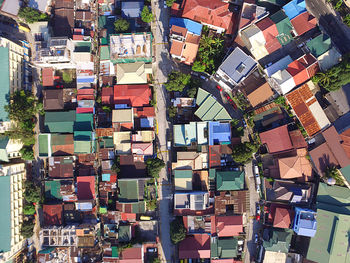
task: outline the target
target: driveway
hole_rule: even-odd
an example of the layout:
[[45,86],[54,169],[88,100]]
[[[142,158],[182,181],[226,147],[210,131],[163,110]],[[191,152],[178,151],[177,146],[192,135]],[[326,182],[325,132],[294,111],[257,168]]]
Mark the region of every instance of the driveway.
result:
[[260,227],[260,223],[255,220],[254,218],[256,214],[256,203],[259,202],[260,197],[256,191],[256,186],[253,171],[253,166],[252,162],[245,165],[245,177],[246,183],[248,187],[250,196],[250,212],[247,216],[248,221],[247,226],[247,234],[245,250],[246,251],[245,256],[244,263],[250,263],[252,258],[255,257],[256,249],[256,245],[254,242],[254,236],[258,231]]
[[334,11],[330,4],[325,2],[325,0],[306,0],[306,6],[309,12],[319,20],[319,24],[331,38],[334,43],[339,50],[343,54],[350,52],[350,28],[341,22],[340,16]]
[[[163,1],[152,1],[152,9],[155,16],[155,20],[152,24],[152,30],[154,38],[153,42],[155,61],[153,64],[154,79],[154,88],[156,92],[157,101],[156,114],[158,126],[157,139],[158,158],[161,158],[167,164],[170,159],[166,146],[166,129],[171,128],[170,124],[167,120],[166,110],[168,101],[168,95],[163,84],[166,82],[168,74],[175,68],[175,63],[170,59],[168,49],[167,38],[169,30],[169,10],[163,7]],[[173,194],[172,187],[168,182],[167,169],[162,169],[159,175],[159,185],[158,189],[159,205],[160,241],[160,246],[159,251],[161,262],[172,262],[174,259],[174,247],[170,239],[170,227],[169,223],[172,219],[169,209],[169,203]]]

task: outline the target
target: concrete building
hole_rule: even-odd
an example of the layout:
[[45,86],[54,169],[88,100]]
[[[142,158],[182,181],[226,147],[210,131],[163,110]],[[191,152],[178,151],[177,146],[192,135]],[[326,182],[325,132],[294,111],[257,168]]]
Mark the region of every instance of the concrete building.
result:
[[14,163],[0,166],[0,203],[2,210],[0,217],[0,259],[1,262],[7,262],[10,260],[23,248],[25,239],[20,234],[20,227],[22,222],[23,200],[25,173],[25,163]]

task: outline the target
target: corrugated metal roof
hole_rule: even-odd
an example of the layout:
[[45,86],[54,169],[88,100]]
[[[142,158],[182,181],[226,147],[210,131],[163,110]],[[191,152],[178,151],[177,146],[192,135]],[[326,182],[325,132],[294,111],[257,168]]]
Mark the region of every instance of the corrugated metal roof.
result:
[[7,121],[9,120],[8,113],[4,110],[4,106],[8,105],[9,101],[10,91],[10,82],[9,61],[9,48],[5,47],[0,47],[0,77],[1,81],[0,96],[0,121]]

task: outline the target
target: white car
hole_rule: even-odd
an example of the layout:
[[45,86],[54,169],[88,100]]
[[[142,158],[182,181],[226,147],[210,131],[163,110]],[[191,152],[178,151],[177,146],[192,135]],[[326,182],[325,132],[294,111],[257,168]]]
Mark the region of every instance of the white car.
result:
[[164,0],[163,4],[164,2],[164,7],[165,9],[168,8],[167,3],[166,5],[166,0]]
[[256,188],[257,193],[259,194],[260,192],[260,185],[257,185]]
[[254,242],[257,244],[259,239],[258,234],[255,234],[254,238]]

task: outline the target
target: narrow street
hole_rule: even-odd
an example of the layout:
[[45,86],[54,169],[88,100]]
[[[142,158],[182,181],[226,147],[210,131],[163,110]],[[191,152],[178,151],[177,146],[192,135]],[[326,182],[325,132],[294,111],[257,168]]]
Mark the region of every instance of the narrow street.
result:
[[245,165],[245,178],[247,186],[249,190],[250,200],[250,212],[247,216],[248,223],[247,224],[247,234],[245,250],[246,251],[245,256],[245,263],[250,263],[255,255],[257,246],[254,241],[254,236],[259,229],[260,225],[254,218],[256,214],[256,203],[259,202],[259,195],[256,190],[256,186],[253,171],[253,166],[252,162]]
[[[158,157],[162,159],[167,164],[169,160],[169,154],[166,147],[167,143],[166,132],[170,125],[167,119],[167,115],[166,111],[168,98],[167,97],[167,93],[163,84],[166,82],[167,76],[172,70],[174,63],[170,60],[168,51],[167,36],[169,20],[169,16],[168,12],[159,1],[152,1],[152,9],[155,16],[155,20],[152,24],[152,32],[154,37],[153,42],[155,61],[153,65],[154,74],[155,78],[154,83],[154,87],[157,99],[157,109],[156,109],[158,133],[157,134],[157,146],[159,154]],[[159,205],[160,241],[159,253],[162,262],[173,262],[174,257],[173,253],[174,247],[170,239],[170,231],[171,211],[169,211],[169,206],[171,205],[172,191],[172,186],[168,184],[167,167],[160,172],[158,192],[159,200]]]

